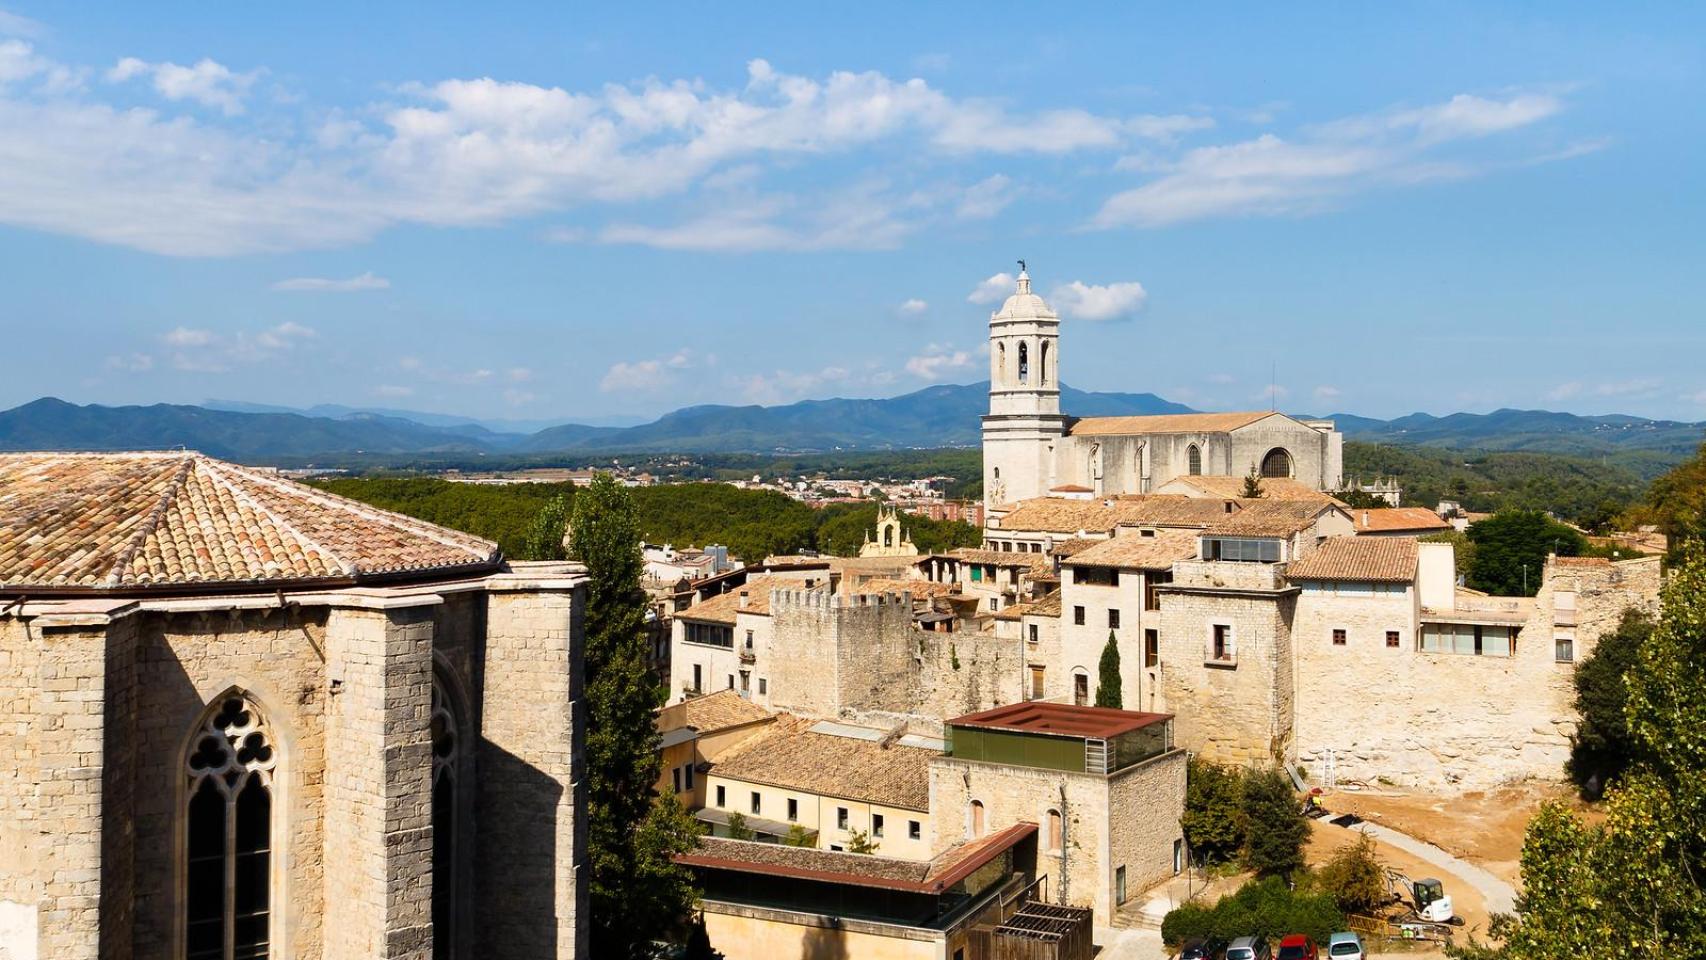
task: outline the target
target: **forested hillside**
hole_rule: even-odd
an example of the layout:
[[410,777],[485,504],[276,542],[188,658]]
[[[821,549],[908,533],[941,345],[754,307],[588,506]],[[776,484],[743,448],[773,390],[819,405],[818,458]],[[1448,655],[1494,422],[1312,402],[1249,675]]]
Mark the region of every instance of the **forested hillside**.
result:
[[[687,483],[633,489],[643,535],[648,542],[692,546],[723,543],[741,558],[754,563],[768,555],[813,550],[840,555],[856,555],[866,531],[875,528],[877,504],[836,504],[819,511],[774,491],[743,490],[723,483]],[[426,478],[376,478],[333,479],[317,484],[330,492],[497,541],[507,556],[520,556],[527,526],[544,504],[557,495],[574,496],[574,488],[568,484],[477,485]],[[979,544],[981,532],[968,524],[907,516],[902,520],[922,552]]]
[[1539,453],[1467,451],[1364,443],[1346,443],[1343,470],[1348,481],[1359,477],[1367,481],[1379,476],[1396,476],[1402,485],[1406,505],[1433,507],[1442,499],[1455,500],[1472,513],[1514,509],[1547,511],[1591,530],[1604,525],[1641,498],[1646,485],[1642,476],[1618,459],[1582,458]]

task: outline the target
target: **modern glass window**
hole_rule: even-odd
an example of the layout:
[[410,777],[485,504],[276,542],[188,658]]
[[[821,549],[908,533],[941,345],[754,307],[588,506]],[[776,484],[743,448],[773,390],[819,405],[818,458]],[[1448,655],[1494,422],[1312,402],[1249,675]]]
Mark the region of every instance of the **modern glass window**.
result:
[[1421,649],[1425,652],[1450,653],[1504,658],[1511,656],[1514,650],[1515,632],[1511,627],[1499,625],[1439,624],[1423,624],[1421,638]]
[[1220,537],[1204,537],[1203,542],[1204,560],[1275,563],[1281,560],[1281,541],[1277,539],[1267,539]]
[[200,725],[187,765],[189,803],[185,812],[185,960],[262,960],[270,955],[271,939],[273,802],[272,787],[278,766],[272,736],[259,710],[243,694],[234,693],[221,698]]

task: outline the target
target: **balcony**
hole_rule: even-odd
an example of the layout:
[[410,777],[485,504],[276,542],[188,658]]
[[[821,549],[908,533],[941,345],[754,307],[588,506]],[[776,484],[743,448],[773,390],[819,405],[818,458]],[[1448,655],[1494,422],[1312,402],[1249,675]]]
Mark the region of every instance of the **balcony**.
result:
[[750,665],[756,663],[756,653],[753,647],[743,647],[739,652],[739,660],[741,664]]

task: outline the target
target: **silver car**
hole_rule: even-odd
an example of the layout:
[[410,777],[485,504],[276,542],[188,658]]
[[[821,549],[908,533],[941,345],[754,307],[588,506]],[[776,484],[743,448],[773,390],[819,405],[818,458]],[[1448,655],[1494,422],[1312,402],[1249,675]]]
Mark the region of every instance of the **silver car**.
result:
[[1365,949],[1359,935],[1353,932],[1338,932],[1330,935],[1327,942],[1326,956],[1331,960],[1362,960],[1365,956]]
[[1265,940],[1255,937],[1241,937],[1232,941],[1225,953],[1225,960],[1271,960],[1271,951]]

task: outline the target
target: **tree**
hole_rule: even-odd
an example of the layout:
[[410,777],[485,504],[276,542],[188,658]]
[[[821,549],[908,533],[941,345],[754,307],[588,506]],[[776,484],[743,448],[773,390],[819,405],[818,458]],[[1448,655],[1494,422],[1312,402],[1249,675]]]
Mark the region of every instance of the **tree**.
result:
[[1238,855],[1243,845],[1243,817],[1241,803],[1243,792],[1243,776],[1239,770],[1192,757],[1188,762],[1186,804],[1181,824],[1192,854],[1211,864],[1230,862]]
[[588,569],[584,663],[587,718],[586,768],[592,944],[595,955],[626,960],[644,956],[650,942],[675,932],[696,900],[691,873],[673,858],[691,849],[699,833],[697,825],[672,794],[655,801],[652,788],[661,769],[660,741],[652,711],[663,702],[663,691],[647,666],[643,627],[646,598],[641,586],[640,538],[631,497],[608,475],[601,475],[573,499],[572,555]]
[[1468,536],[1476,548],[1467,586],[1502,596],[1533,596],[1539,589],[1547,556],[1554,553],[1560,556],[1579,556],[1585,546],[1585,540],[1572,528],[1552,520],[1540,511],[1518,510],[1498,513],[1469,527]]
[[523,548],[522,560],[564,560],[567,555],[566,540],[568,535],[569,501],[566,495],[559,495],[546,503],[528,527]]
[[873,841],[866,830],[852,830],[849,835],[845,851],[856,854],[874,854],[878,849],[879,843]]
[[1323,944],[1331,932],[1345,929],[1344,919],[1330,895],[1301,888],[1293,889],[1281,877],[1270,877],[1249,882],[1211,906],[1199,901],[1187,903],[1169,912],[1163,919],[1161,932],[1164,943],[1176,946],[1187,939],[1198,938],[1226,941],[1242,936],[1254,936],[1271,941],[1287,934],[1302,933]]
[[1240,497],[1252,499],[1264,497],[1264,493],[1258,473],[1254,467],[1244,478],[1243,485]]
[[737,811],[730,814],[727,825],[728,837],[730,839],[751,841],[755,839],[755,833],[747,824],[746,816]]
[[1271,767],[1250,772],[1245,778],[1242,810],[1245,826],[1244,862],[1260,876],[1287,876],[1304,866],[1303,847],[1309,829],[1307,821],[1302,815],[1290,781],[1279,770]]
[[1706,540],[1706,443],[1693,457],[1654,480],[1648,491],[1648,500],[1654,520],[1671,541],[1671,559],[1673,563],[1679,561],[1688,543]]
[[725,960],[724,955],[713,948],[709,939],[703,916],[697,916],[689,929],[682,960]]
[[1114,632],[1110,631],[1109,637],[1101,654],[1099,665],[1098,685],[1095,697],[1095,706],[1123,709],[1123,701],[1120,672],[1120,656]]
[[1604,791],[1630,764],[1635,749],[1625,717],[1627,698],[1626,675],[1639,660],[1641,650],[1655,628],[1653,621],[1639,610],[1626,611],[1617,629],[1598,640],[1594,654],[1581,663],[1575,673],[1575,708],[1580,717],[1566,771],[1587,799],[1598,800]]
[[1375,843],[1368,834],[1360,834],[1354,843],[1340,848],[1316,873],[1316,880],[1321,889],[1331,894],[1341,911],[1366,914],[1388,901],[1389,895],[1384,866],[1375,854]]
[[1391,507],[1391,503],[1379,495],[1353,487],[1347,487],[1332,492],[1332,496],[1344,503],[1348,507],[1355,509],[1381,509]]
[[782,843],[789,846],[810,848],[816,846],[815,838],[813,834],[801,825],[796,823],[790,827],[788,834],[781,839]]
[[1706,957],[1706,771],[1706,555],[1689,550],[1664,587],[1662,617],[1626,676],[1628,695],[1625,714],[1634,751],[1634,762],[1605,795],[1603,824],[1590,827],[1561,804],[1547,804],[1529,824],[1522,855],[1524,890],[1514,915],[1498,925],[1506,946],[1499,952],[1475,945],[1454,955],[1531,960],[1577,956],[1624,960],[1643,957]]

